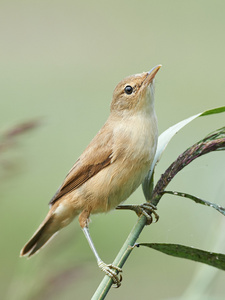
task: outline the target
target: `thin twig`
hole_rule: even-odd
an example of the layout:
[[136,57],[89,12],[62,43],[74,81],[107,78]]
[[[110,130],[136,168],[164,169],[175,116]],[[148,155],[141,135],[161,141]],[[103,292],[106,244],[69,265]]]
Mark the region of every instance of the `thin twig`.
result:
[[[139,236],[146,224],[147,220],[145,216],[141,216],[143,217],[140,217],[135,225],[131,231],[129,235],[118,254],[113,263],[113,265],[117,266],[121,268],[125,263],[133,249],[136,242]],[[92,298],[92,300],[104,300],[113,283],[112,278],[111,280],[108,276],[104,276],[104,277],[98,288]]]

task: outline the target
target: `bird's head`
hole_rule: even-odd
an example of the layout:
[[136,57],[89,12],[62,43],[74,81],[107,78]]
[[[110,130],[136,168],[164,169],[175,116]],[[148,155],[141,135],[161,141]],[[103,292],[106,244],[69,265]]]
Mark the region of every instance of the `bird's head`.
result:
[[154,79],[156,74],[161,67],[161,65],[157,65],[148,72],[144,72],[140,74],[136,74],[128,77],[122,80],[116,87],[114,91],[111,106],[111,112],[114,112],[118,114],[123,114],[127,113],[132,114],[138,111],[142,110],[154,103]]

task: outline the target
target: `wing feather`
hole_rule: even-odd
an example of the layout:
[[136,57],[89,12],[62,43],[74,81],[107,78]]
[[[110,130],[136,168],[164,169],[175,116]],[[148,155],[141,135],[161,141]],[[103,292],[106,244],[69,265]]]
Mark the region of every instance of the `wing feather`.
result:
[[112,163],[112,146],[113,142],[112,139],[112,135],[109,131],[107,134],[104,134],[106,130],[106,123],[83,153],[74,165],[66,177],[63,183],[58,190],[49,203],[51,206],[62,197],[68,193],[78,188],[88,180],[99,172],[104,168],[108,166]]

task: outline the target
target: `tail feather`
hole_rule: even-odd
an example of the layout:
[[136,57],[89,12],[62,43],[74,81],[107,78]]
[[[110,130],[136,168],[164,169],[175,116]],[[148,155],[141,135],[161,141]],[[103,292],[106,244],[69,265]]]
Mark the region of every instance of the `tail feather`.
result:
[[20,253],[20,256],[24,256],[26,255],[29,257],[33,255],[34,254],[45,245],[48,241],[57,231],[55,227],[56,226],[51,226],[53,222],[54,216],[52,215],[51,217],[44,221],[38,229],[27,243],[23,248]]

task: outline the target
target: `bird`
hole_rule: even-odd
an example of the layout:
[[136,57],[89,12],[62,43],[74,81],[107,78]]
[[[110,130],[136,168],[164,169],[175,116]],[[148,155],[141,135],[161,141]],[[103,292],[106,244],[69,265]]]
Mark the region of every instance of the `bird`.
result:
[[99,256],[90,235],[89,230],[90,215],[93,214],[107,212],[116,208],[119,204],[123,202],[135,191],[143,181],[147,174],[150,168],[156,152],[158,137],[158,132],[157,119],[154,106],[155,76],[162,65],[157,65],[149,71],[129,76],[118,83],[114,90],[108,119],[75,163],[65,178],[63,182],[49,203],[50,208],[46,217],[31,238],[25,245],[20,252],[20,256],[31,256],[38,252],[58,231],[69,224],[77,215],[80,226],[97,260],[99,268],[112,279],[114,284],[118,287],[122,278],[117,275],[122,271],[119,267],[109,264],[104,263]]

